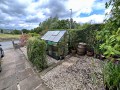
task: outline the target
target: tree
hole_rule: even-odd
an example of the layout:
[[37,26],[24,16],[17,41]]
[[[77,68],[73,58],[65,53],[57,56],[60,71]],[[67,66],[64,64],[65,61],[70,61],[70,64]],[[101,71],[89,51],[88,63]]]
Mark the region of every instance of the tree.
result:
[[58,27],[56,28],[61,29],[69,29],[69,21],[67,20],[59,20],[58,23]]
[[3,33],[3,29],[2,30],[1,28],[0,33]]
[[55,17],[51,17],[42,22],[39,23],[39,26],[30,31],[30,32],[34,33],[33,32],[39,33],[43,33],[47,31],[48,30],[61,29],[69,29],[70,27],[70,21],[72,23],[71,28],[74,29],[79,29],[79,28],[81,25],[80,24],[75,22],[73,19],[69,20],[70,19],[63,20],[59,20],[59,19],[56,15]]
[[98,31],[98,37],[100,38],[98,38],[102,43],[100,46],[100,48],[106,56],[109,56],[120,55],[120,45],[119,47],[120,43],[120,28],[119,30],[120,26],[120,14],[119,16],[120,11],[119,4],[120,6],[120,1],[118,0],[110,0],[110,1],[106,3],[106,9],[110,8],[108,7],[112,7],[112,8],[109,14],[106,15],[109,15],[110,18],[105,20],[105,24],[103,28],[99,33]]
[[22,32],[27,34],[27,33],[31,32],[30,31],[26,29],[22,29]]
[[106,2],[106,9],[110,8],[112,5],[112,8],[109,14],[106,14],[111,17],[107,20],[105,20],[106,24],[106,27],[104,28],[108,28],[110,30],[117,30],[120,26],[120,1],[118,0],[111,0],[108,2]]
[[21,31],[19,30],[14,30],[10,33],[15,34],[21,34]]

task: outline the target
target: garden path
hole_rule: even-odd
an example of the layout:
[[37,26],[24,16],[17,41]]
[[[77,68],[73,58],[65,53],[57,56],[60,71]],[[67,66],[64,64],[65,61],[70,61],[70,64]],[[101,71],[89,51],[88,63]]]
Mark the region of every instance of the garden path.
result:
[[53,90],[105,90],[104,87],[103,81],[102,70],[103,61],[96,59],[92,57],[84,56],[79,56],[75,57],[73,56],[71,57],[66,60],[61,64],[54,68],[50,71],[45,74],[46,75],[41,76],[41,78],[45,81],[43,82]]
[[23,53],[18,49],[14,50],[15,49],[8,49],[10,50],[5,50],[5,56],[2,61],[2,72],[0,74],[0,90],[49,90],[49,89],[42,81],[34,71],[29,63],[26,59]]

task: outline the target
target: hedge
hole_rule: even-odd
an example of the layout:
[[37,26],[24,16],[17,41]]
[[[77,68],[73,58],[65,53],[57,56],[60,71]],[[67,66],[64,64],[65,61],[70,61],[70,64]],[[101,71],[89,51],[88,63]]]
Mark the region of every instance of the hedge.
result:
[[46,52],[46,45],[45,41],[41,40],[38,38],[33,37],[29,39],[27,43],[27,51],[28,59],[33,63],[33,67],[34,65],[37,69],[42,70],[47,67]]
[[101,28],[102,24],[92,24],[94,25],[90,25],[82,30],[77,30],[79,29],[75,30],[69,30],[69,36],[70,34],[69,42],[69,44],[70,42],[69,47],[77,46],[78,43],[81,42],[87,43],[88,46],[92,48],[97,48],[99,43],[98,41],[97,43],[96,36],[97,31],[101,30]]

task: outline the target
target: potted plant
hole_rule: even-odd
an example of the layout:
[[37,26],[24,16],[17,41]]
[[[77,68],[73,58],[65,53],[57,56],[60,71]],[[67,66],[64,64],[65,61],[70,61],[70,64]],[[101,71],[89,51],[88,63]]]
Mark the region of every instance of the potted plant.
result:
[[93,56],[94,54],[94,49],[92,47],[88,46],[87,49],[87,56]]
[[95,47],[94,50],[94,58],[100,59],[100,56],[98,48]]
[[75,54],[77,50],[76,51],[77,43],[77,36],[76,31],[70,31],[70,42],[69,46],[70,48],[70,52],[73,54]]
[[76,50],[77,49],[73,48],[72,47],[71,52],[73,55],[76,54]]

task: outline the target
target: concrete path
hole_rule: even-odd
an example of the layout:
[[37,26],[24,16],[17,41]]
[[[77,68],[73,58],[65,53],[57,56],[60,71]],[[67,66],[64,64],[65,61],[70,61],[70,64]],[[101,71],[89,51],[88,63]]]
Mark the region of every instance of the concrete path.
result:
[[49,90],[49,88],[47,88],[47,87],[38,76],[33,70],[32,68],[24,56],[24,54],[18,49],[19,50],[10,49],[5,51],[5,56],[2,61],[2,72],[0,74],[0,90]]

